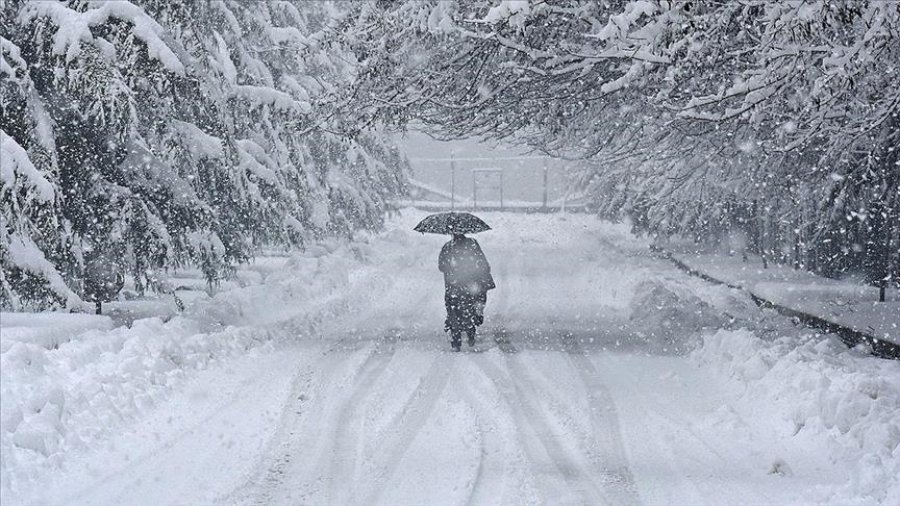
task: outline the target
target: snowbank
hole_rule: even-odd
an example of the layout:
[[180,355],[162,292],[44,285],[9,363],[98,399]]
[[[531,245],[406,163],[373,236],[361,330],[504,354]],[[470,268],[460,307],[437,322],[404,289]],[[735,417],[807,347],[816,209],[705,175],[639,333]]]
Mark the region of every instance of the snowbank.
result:
[[255,276],[245,275],[244,280],[256,280],[256,284],[232,288],[191,302],[182,315],[167,321],[157,317],[137,320],[129,327],[112,328],[113,320],[104,316],[56,314],[3,314],[3,342],[0,358],[0,485],[5,502],[26,490],[34,490],[48,471],[62,466],[71,453],[85,450],[141,417],[168,396],[169,392],[212,362],[315,332],[319,324],[345,309],[330,295],[348,284],[350,270],[364,264],[363,244],[328,241],[282,261],[263,263],[255,268]]
[[[814,336],[803,338],[782,338],[772,341],[762,340],[749,330],[721,330],[705,338],[703,346],[690,355],[699,366],[716,370],[733,389],[735,410],[754,415],[752,419],[761,420],[761,414],[788,443],[793,442],[808,452],[825,451],[834,467],[835,485],[815,489],[807,500],[813,504],[858,505],[900,505],[900,362],[876,359],[851,351],[847,352],[837,338],[822,339]],[[773,462],[773,472],[788,473],[792,462]],[[848,477],[845,469],[852,469]]]
[[5,353],[15,343],[28,343],[49,349],[57,347],[61,344],[69,341],[90,330],[110,330],[113,326],[112,320],[107,316],[77,313],[0,313],[0,352]]
[[810,315],[846,328],[875,338],[900,344],[900,290],[887,290],[886,302],[878,302],[878,288],[849,281],[829,279],[807,272],[782,265],[773,264],[766,267],[759,257],[750,254],[745,262],[740,256],[731,256],[720,254],[672,254],[672,258],[693,270],[730,285],[740,287],[767,301],[792,310]]
[[686,286],[679,286],[674,283],[648,280],[637,286],[632,302],[630,319],[631,329],[645,344],[647,351],[658,353],[679,354],[691,351],[699,345],[699,337],[703,331],[720,328],[728,323],[722,313],[696,295]]

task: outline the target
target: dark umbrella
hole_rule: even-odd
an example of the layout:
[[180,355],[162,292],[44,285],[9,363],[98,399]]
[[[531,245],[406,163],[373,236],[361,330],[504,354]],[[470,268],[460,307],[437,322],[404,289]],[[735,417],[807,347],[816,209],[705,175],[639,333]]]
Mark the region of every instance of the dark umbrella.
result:
[[448,235],[457,234],[477,233],[492,229],[486,223],[476,216],[469,213],[461,212],[444,212],[430,215],[423,219],[413,230],[425,233],[432,233]]

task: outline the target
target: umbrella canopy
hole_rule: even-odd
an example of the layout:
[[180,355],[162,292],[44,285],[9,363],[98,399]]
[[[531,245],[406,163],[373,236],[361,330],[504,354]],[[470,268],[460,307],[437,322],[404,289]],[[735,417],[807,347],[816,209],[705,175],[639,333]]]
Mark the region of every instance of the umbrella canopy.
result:
[[458,234],[476,233],[492,229],[485,222],[476,216],[469,213],[461,212],[444,212],[430,215],[423,219],[413,230],[425,233],[431,233],[449,235]]

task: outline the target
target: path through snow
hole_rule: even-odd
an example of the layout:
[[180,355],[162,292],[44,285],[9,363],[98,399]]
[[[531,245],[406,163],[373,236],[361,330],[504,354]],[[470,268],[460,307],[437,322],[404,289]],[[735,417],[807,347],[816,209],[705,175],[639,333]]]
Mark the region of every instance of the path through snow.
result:
[[[717,343],[746,331],[717,329],[747,326],[759,333],[791,332],[788,321],[759,311],[741,293],[689,278],[649,253],[645,243],[630,236],[625,227],[600,223],[589,216],[488,214],[484,218],[496,229],[477,236],[493,267],[498,289],[490,293],[485,325],[476,348],[451,354],[443,328],[442,280],[435,263],[443,238],[409,231],[422,214],[408,210],[391,222],[389,231],[353,248],[355,261],[344,284],[316,303],[324,309],[315,311],[272,298],[257,303],[243,321],[249,328],[266,328],[272,339],[246,353],[216,361],[184,382],[156,407],[90,452],[83,451],[7,491],[16,503],[87,504],[695,504],[838,504],[843,494],[869,493],[860,504],[889,504],[897,482],[838,490],[860,455],[846,452],[826,427],[812,433],[791,425],[791,414],[745,395],[748,383],[736,382],[720,368],[699,365],[710,356],[691,354],[705,336]],[[881,402],[868,410],[890,414],[898,398],[883,386]],[[763,387],[772,363],[751,369]],[[889,455],[893,426],[885,425],[887,452],[876,446],[872,454]],[[879,374],[900,377],[898,369],[878,361]],[[267,290],[277,294],[276,284],[294,275],[289,267]],[[873,359],[850,356],[847,368]],[[882,467],[889,473],[897,461],[885,460]]]

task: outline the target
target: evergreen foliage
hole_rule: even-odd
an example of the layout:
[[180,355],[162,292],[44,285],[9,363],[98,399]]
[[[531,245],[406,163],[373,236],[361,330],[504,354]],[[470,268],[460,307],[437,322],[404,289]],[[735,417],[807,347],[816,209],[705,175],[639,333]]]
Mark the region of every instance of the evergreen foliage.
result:
[[0,239],[0,305],[6,308],[86,307],[82,296],[85,262],[99,254],[116,259],[119,269],[132,275],[141,289],[152,288],[158,269],[197,264],[211,282],[228,275],[236,262],[246,261],[262,246],[298,247],[313,238],[380,226],[386,199],[401,191],[406,162],[377,131],[360,129],[344,117],[359,63],[340,47],[329,45],[324,37],[342,17],[342,5],[322,2],[168,1],[39,1],[3,0],[0,4],[2,171]]

